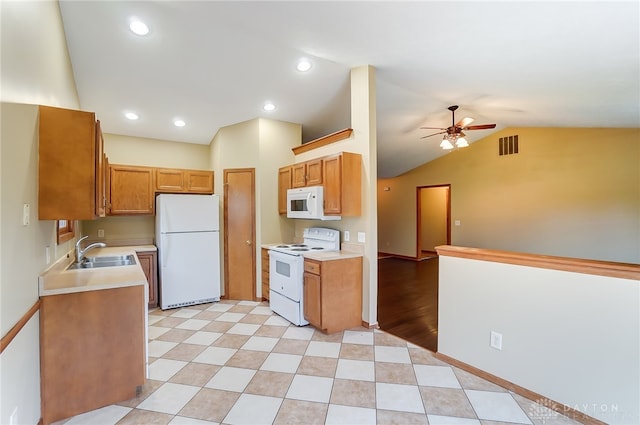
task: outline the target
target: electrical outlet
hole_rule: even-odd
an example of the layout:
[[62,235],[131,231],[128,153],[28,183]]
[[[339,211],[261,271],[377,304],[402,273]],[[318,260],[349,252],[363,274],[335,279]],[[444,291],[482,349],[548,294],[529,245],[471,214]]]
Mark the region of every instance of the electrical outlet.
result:
[[454,221],[455,226],[459,226],[461,225],[461,221],[459,220],[455,220],[455,223]]
[[502,350],[502,334],[491,330],[490,335],[490,346],[498,350]]
[[345,242],[349,242],[350,240],[350,232],[348,231],[343,231],[343,239]]
[[360,243],[364,243],[365,241],[365,233],[363,232],[358,232],[357,236],[359,244]]
[[45,257],[47,266],[49,264],[50,264],[51,259],[50,256],[50,248],[48,245],[45,249]]
[[104,229],[99,229],[98,228],[97,233],[98,238],[103,238],[104,236]]

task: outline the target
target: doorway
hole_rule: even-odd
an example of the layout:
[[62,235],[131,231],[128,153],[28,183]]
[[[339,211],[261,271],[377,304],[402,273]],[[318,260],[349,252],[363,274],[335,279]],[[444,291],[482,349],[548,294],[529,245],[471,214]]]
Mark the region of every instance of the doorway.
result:
[[224,197],[224,247],[225,295],[226,299],[243,300],[256,300],[256,264],[255,241],[255,169],[225,169],[223,173]]
[[450,196],[450,185],[438,185],[434,186],[429,186],[417,187],[417,259],[421,260],[436,257],[435,247],[441,245],[450,245],[451,239]]

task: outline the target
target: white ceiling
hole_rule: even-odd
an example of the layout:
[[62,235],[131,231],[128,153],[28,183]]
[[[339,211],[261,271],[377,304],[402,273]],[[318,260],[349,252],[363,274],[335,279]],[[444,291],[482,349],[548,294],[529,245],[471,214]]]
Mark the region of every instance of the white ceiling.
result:
[[[640,127],[640,5],[639,1],[533,2],[435,1],[409,2],[217,1],[59,1],[81,107],[98,113],[104,132],[193,143],[208,144],[221,127],[263,116],[302,124],[304,142],[350,126],[349,71],[354,67],[370,64],[376,68],[378,167],[379,178],[397,175],[442,155],[439,136],[420,139],[431,132],[418,127],[446,127],[452,123],[448,105],[460,104],[455,120],[468,116],[475,118],[474,124],[497,123],[496,129],[467,132],[471,142],[506,127]],[[127,27],[134,16],[145,21],[151,30],[146,37],[135,36]],[[294,68],[300,56],[310,58],[314,67],[304,75]],[[273,101],[278,108],[271,113],[261,110],[265,101]],[[122,114],[135,110],[141,119],[128,122]],[[188,124],[178,129],[171,123],[178,116]]]

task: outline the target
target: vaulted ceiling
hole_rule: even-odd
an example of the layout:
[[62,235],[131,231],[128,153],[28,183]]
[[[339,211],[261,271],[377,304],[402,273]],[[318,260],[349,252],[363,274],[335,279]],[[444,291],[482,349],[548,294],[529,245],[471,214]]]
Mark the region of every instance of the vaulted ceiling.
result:
[[[302,124],[304,142],[350,126],[349,72],[354,66],[369,65],[376,67],[378,177],[392,177],[441,156],[440,137],[421,138],[432,132],[419,127],[446,127],[452,123],[448,105],[460,104],[455,118],[474,117],[474,124],[497,123],[496,129],[467,132],[470,143],[504,127],[640,127],[640,6],[638,1],[505,2],[383,1],[281,1],[59,1],[81,108],[97,112],[104,132],[208,145],[219,128],[261,116]],[[131,19],[141,19],[150,27],[147,36],[137,36],[128,29]],[[311,61],[312,67],[305,73],[296,70],[296,63],[303,56]],[[134,121],[125,118],[125,112],[136,112],[140,118]],[[263,111],[265,102],[274,102],[275,111]],[[173,119],[185,120],[185,127],[175,127]]]

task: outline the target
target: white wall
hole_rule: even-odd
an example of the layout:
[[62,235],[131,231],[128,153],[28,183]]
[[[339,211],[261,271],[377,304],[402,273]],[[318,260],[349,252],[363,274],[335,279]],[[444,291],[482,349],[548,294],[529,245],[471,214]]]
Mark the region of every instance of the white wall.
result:
[[[449,356],[611,424],[640,424],[640,285],[638,281],[468,259],[440,256],[439,271],[439,314],[438,351]],[[503,338],[501,352],[489,346],[491,330],[501,333]]]
[[[52,261],[68,252],[74,241],[58,246],[55,241],[55,221],[37,221],[37,107],[30,105],[12,105],[3,102],[46,105],[77,109],[79,104],[71,67],[68,58],[58,3],[53,1],[29,1],[13,2],[1,1],[1,88],[1,124],[0,239],[0,293],[0,324],[3,337],[38,299],[37,275],[45,268],[45,247],[50,246]],[[39,368],[39,334],[38,315],[36,313],[0,356],[0,423],[10,423],[10,417],[17,408],[17,424],[36,424],[40,417]],[[29,202],[31,209],[31,225],[22,227],[22,205]]]

